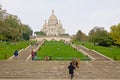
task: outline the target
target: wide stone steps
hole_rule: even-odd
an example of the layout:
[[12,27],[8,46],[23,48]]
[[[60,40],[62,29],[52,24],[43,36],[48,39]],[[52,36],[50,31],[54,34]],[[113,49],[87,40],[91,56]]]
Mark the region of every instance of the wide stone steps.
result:
[[[67,68],[69,64],[70,61],[21,61],[17,60],[15,61],[0,61],[0,79],[69,79],[70,77],[68,73],[68,69]],[[80,66],[79,68],[75,69],[75,75],[74,79],[120,79],[120,62],[103,61],[81,61]]]

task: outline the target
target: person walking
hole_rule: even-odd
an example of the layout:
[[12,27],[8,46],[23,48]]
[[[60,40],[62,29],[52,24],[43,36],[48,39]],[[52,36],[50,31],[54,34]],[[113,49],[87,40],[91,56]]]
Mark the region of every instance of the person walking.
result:
[[15,50],[14,53],[14,59],[17,60],[18,52],[18,50]]
[[80,58],[77,58],[77,62],[78,62],[77,68],[81,67],[80,66]]
[[74,77],[74,70],[75,68],[73,64],[71,62],[69,66],[68,65],[69,72],[71,79]]
[[32,49],[31,54],[32,60],[34,60],[34,55],[35,57],[34,51]]

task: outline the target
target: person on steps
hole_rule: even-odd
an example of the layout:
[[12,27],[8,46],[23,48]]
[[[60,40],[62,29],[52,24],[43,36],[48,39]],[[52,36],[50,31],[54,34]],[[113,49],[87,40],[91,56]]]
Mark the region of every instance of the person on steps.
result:
[[14,59],[17,60],[18,52],[18,50],[15,50],[14,53]]
[[34,60],[34,55],[35,57],[33,49],[31,53],[32,60]]
[[71,79],[74,77],[74,70],[75,68],[73,64],[71,62],[69,66],[68,65],[69,72]]

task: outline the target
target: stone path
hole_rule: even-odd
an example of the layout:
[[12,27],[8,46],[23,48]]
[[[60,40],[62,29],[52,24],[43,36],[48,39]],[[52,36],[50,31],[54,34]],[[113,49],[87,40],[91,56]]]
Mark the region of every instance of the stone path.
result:
[[[25,61],[19,61],[15,60],[17,61],[0,61],[0,79],[34,79],[32,80],[36,79],[40,79],[38,80],[45,79],[43,80],[48,79],[49,79],[53,80],[51,79],[68,80],[69,78],[69,76],[67,66],[68,66],[70,61],[29,61],[31,60]],[[77,68],[75,71],[75,76],[73,80],[75,79],[76,80],[84,80],[88,79],[95,80],[99,79],[103,80],[107,79],[111,80],[116,79],[120,80],[120,62],[112,61],[81,61],[80,66],[80,68]]]
[[80,45],[79,46],[77,45],[74,47],[78,48],[76,49],[84,53],[93,59],[93,60],[98,61],[113,61],[113,60],[103,55],[99,54],[99,53],[92,50],[86,48]]

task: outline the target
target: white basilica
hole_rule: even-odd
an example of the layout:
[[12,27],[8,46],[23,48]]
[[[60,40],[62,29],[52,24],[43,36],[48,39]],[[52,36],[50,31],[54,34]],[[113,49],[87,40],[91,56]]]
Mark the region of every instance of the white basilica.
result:
[[59,23],[57,19],[57,18],[54,13],[54,9],[52,12],[52,14],[49,18],[48,23],[46,20],[41,31],[43,32],[48,36],[60,36],[61,34],[65,34],[65,29],[63,29],[62,25],[59,19]]

